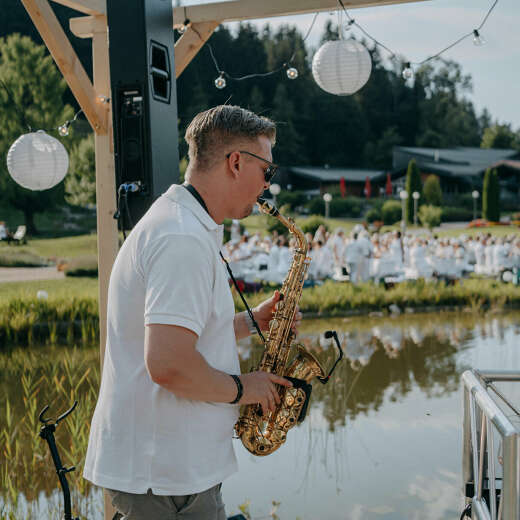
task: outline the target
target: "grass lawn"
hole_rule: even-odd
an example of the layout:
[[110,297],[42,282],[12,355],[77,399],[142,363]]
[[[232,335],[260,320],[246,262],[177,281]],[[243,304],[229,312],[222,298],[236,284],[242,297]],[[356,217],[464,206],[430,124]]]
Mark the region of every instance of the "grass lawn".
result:
[[7,282],[0,284],[0,306],[6,304],[15,299],[22,299],[27,300],[35,298],[38,290],[46,290],[49,296],[49,301],[77,298],[98,298],[98,280],[95,278],[65,278],[60,280],[46,280],[23,282]]
[[69,237],[42,239],[31,239],[29,243],[30,248],[34,250],[39,255],[45,258],[72,258],[91,254],[96,256],[97,252],[97,234],[93,233],[92,234],[73,236]]

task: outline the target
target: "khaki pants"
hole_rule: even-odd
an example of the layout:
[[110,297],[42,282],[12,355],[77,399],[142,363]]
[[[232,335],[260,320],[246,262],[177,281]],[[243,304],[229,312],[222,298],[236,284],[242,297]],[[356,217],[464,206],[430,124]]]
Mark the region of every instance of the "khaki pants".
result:
[[212,488],[197,494],[182,496],[167,496],[153,495],[151,489],[145,494],[134,494],[108,489],[107,492],[111,498],[112,504],[122,515],[121,520],[226,520],[225,509],[221,494],[221,483]]

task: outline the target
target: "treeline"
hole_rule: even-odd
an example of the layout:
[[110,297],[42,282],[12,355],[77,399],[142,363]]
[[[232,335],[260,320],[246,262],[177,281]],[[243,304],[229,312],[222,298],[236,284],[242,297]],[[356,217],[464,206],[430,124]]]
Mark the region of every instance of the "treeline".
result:
[[[373,67],[369,82],[355,95],[342,97],[330,95],[319,88],[312,77],[311,64],[314,50],[306,48],[302,35],[295,27],[283,26],[275,30],[268,25],[260,30],[249,24],[241,24],[235,32],[222,25],[210,38],[209,43],[220,69],[235,77],[274,70],[282,67],[294,53],[292,64],[299,72],[297,80],[289,80],[283,70],[271,76],[240,81],[229,79],[223,91],[215,88],[214,81],[218,74],[207,44],[197,55],[177,81],[179,144],[182,158],[186,156],[186,146],[183,139],[185,129],[195,113],[224,102],[240,105],[272,118],[278,123],[278,140],[274,155],[277,162],[283,165],[345,166],[387,169],[391,167],[392,149],[395,145],[438,147],[457,146],[520,147],[520,137],[509,126],[494,124],[486,109],[479,115],[468,97],[472,88],[471,77],[463,73],[460,65],[452,61],[436,61],[417,70],[413,82],[407,82],[401,77],[401,66],[389,67],[377,49],[369,46]],[[0,77],[10,90],[10,94],[0,87],[0,155],[4,157],[13,141],[28,128],[55,128],[73,115],[77,105],[19,0],[5,0],[4,15],[0,21]],[[15,185],[8,175],[4,160],[0,164],[0,184],[2,203],[23,211],[30,231],[34,232],[34,213],[45,211],[64,203],[83,205],[95,202],[95,187],[93,141],[86,121],[79,121],[71,129],[71,136],[61,140],[70,152],[71,164],[65,182],[49,192],[32,193]],[[68,30],[68,19],[74,12],[62,6],[53,6],[87,71],[91,75],[91,50],[89,42],[73,37]],[[329,21],[321,38],[322,42],[338,37],[336,27]]]
[[[313,52],[305,47],[300,33],[293,27],[283,26],[275,31],[267,25],[262,31],[249,24],[241,24],[235,35],[224,26],[215,32],[209,40],[220,69],[234,77],[274,70],[282,66],[295,53],[293,64],[300,74],[296,80],[289,80],[283,70],[272,76],[242,81],[227,80],[227,87],[220,91],[213,86],[218,75],[208,48],[203,48],[178,80],[177,85],[181,139],[183,131],[193,116],[202,109],[226,102],[247,107],[274,119],[279,125],[275,157],[280,164],[297,165],[363,166],[373,168],[391,168],[392,146],[399,145],[436,147],[461,146],[480,146],[486,128],[493,124],[487,110],[478,116],[467,96],[472,90],[471,76],[464,74],[460,65],[452,61],[438,61],[424,66],[417,71],[413,83],[402,79],[400,67],[388,68],[377,48],[369,48],[373,66],[370,80],[359,92],[351,96],[340,97],[328,94],[319,88],[312,77],[311,66]],[[321,39],[325,41],[338,38],[335,27],[329,22]],[[181,142],[181,152],[185,152],[185,145]]]

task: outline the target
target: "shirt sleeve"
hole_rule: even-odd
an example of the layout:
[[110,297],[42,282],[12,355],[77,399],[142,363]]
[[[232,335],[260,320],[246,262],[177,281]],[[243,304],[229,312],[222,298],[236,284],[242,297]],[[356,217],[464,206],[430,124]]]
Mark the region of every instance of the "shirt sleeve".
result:
[[204,328],[211,313],[212,297],[215,273],[211,249],[200,240],[192,236],[178,235],[169,235],[154,243],[142,258],[142,265],[145,277],[146,288],[144,317],[145,325],[154,324],[165,324],[181,326],[190,329],[199,336]]

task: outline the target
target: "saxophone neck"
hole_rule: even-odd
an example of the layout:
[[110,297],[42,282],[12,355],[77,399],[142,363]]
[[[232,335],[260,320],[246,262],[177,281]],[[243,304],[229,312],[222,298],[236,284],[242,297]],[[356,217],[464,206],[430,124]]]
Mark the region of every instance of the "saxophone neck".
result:
[[278,219],[289,231],[292,234],[296,237],[299,245],[299,249],[301,253],[307,254],[308,250],[308,243],[301,229],[296,224],[293,219],[283,216],[274,205],[262,198],[258,198],[257,202],[260,212],[274,217]]

